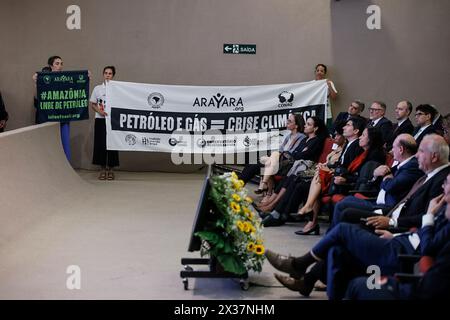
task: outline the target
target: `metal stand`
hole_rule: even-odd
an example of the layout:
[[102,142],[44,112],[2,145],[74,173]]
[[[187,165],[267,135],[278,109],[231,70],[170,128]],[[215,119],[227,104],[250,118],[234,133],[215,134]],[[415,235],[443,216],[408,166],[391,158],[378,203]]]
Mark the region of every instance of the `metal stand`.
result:
[[[221,270],[223,268],[217,262],[217,260],[213,258],[182,258],[181,263],[184,267],[184,271],[180,271],[180,276],[184,285],[184,289],[187,290],[189,289],[189,285],[188,278],[236,278],[240,279],[240,285],[241,289],[245,291],[249,289],[248,277],[248,273],[242,274],[244,275],[239,275]],[[189,265],[209,265],[209,270],[194,271],[194,269]]]

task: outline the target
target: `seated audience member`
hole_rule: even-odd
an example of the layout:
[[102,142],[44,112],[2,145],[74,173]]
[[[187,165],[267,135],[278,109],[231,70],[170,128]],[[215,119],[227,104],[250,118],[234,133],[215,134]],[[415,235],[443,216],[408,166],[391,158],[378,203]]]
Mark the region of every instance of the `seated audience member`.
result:
[[[377,229],[382,229],[395,228],[405,230],[416,227],[420,227],[422,215],[425,211],[429,201],[438,195],[442,192],[442,184],[445,178],[450,172],[450,166],[448,160],[449,152],[449,148],[444,139],[440,136],[435,134],[425,136],[419,147],[416,155],[420,169],[425,173],[413,186],[406,196],[391,209],[386,216],[374,214],[373,212],[361,209],[348,209],[346,210],[361,211],[361,214],[373,215],[367,218],[367,225]],[[348,214],[344,210],[344,215]]]
[[[394,277],[381,278],[380,285],[381,287],[376,290],[370,290],[367,285],[367,277],[359,277],[352,280],[348,286],[345,299],[358,300],[397,300],[418,299],[435,300],[450,299],[450,242],[448,242],[441,247],[437,246],[433,253],[421,242],[426,240],[422,236],[428,234],[430,237],[439,228],[438,223],[443,223],[439,213],[434,214],[433,210],[424,216],[422,226],[422,235],[420,238],[421,256],[427,255],[434,259],[434,262],[430,268],[416,284],[406,283],[399,283]],[[448,176],[444,183],[444,196],[442,199],[446,204],[440,213],[442,216],[444,210],[447,221],[450,220],[450,176]],[[428,240],[428,244],[433,243]]]
[[387,142],[386,149],[389,152],[392,148],[392,144],[395,139],[398,135],[406,133],[411,135],[414,131],[414,127],[409,118],[410,115],[413,109],[412,103],[408,101],[402,101],[397,104],[395,109],[395,113],[398,123],[393,126],[393,130],[391,135]]
[[365,104],[359,100],[355,100],[350,103],[350,104],[347,112],[340,112],[337,116],[333,124],[332,131],[330,132],[335,132],[336,130],[335,124],[338,123],[344,122],[344,123],[353,117],[359,117],[363,118],[361,115],[365,108]]
[[[339,159],[343,149],[343,145],[345,144],[345,138],[343,135],[343,128],[346,122],[336,123],[336,131],[334,137],[334,144],[336,147],[328,154],[326,158],[326,162],[318,165],[313,180],[317,179],[318,173],[318,168],[323,168],[329,170],[328,167],[334,165]],[[292,180],[288,181],[284,181],[278,186],[276,191],[270,196],[265,199],[258,205],[258,209],[263,212],[268,212],[272,211],[277,204],[282,198],[285,194],[286,190],[290,185],[295,183],[294,179],[297,179],[297,176],[292,176]],[[283,224],[287,217],[283,216],[279,222],[279,224]],[[291,177],[287,178],[291,180]]]
[[434,127],[432,125],[432,121],[434,117],[436,112],[434,108],[427,104],[423,104],[416,107],[415,119],[417,126],[414,131],[413,135],[418,145],[419,145],[425,135],[435,133]]
[[435,115],[432,121],[432,125],[436,133],[440,135],[443,135],[443,117],[438,110],[435,105],[431,105],[435,111]]
[[242,172],[239,175],[239,179],[243,180],[246,183],[252,179],[255,176],[260,173],[261,169],[264,168],[259,187],[255,192],[255,193],[259,194],[269,189],[268,184],[272,175],[275,174],[280,163],[296,149],[302,140],[306,137],[304,133],[305,122],[301,114],[290,114],[286,123],[286,127],[289,132],[284,139],[279,148],[278,152],[274,152],[269,156],[262,156],[257,164],[252,164],[246,165]]
[[[327,296],[331,299],[342,299],[345,293],[350,280],[360,275],[366,274],[366,268],[371,265],[378,265],[383,275],[392,275],[400,270],[400,262],[398,257],[399,253],[411,254],[434,255],[447,246],[450,240],[450,224],[447,219],[445,201],[450,193],[450,189],[445,187],[445,198],[441,191],[440,195],[432,199],[422,218],[422,228],[417,232],[406,232],[395,236],[387,230],[379,230],[375,234],[361,228],[357,225],[345,223],[340,223],[328,233],[307,253],[298,257],[280,255],[270,250],[266,250],[265,254],[269,262],[278,270],[289,274],[289,276],[275,274],[276,279],[288,289],[299,292],[303,295],[309,295],[313,288],[316,278],[310,279],[310,272],[306,272],[309,266],[319,261],[325,260],[326,266]],[[450,181],[450,177],[446,176],[448,184]]]
[[386,109],[387,108],[385,103],[378,101],[374,101],[369,109],[369,121],[366,127],[374,127],[379,129],[382,134],[384,143],[387,143],[392,133],[392,122],[385,117]]
[[6,126],[6,122],[8,119],[8,114],[6,111],[5,105],[0,91],[0,132],[3,132]]
[[364,130],[365,122],[362,118],[351,118],[343,128],[343,135],[346,140],[345,144],[338,160],[332,164],[320,165],[318,169],[317,177],[310,182],[302,180],[297,181],[297,183],[289,185],[283,190],[279,191],[281,195],[278,201],[287,196],[280,205],[275,201],[276,207],[272,206],[275,210],[270,214],[276,216],[277,213],[297,210],[300,203],[307,198],[305,206],[300,210],[299,215],[307,214],[312,217],[311,221],[303,228],[302,233],[307,234],[318,231],[317,217],[320,208],[319,199],[320,195],[327,192],[331,183],[335,169],[336,167],[348,168],[354,159],[358,158],[364,151],[359,144],[359,138]]
[[[328,131],[323,121],[317,117],[311,117],[307,119],[304,132],[307,136],[292,153],[292,156],[296,161],[294,165],[299,162],[302,162],[314,171],[314,167],[318,160],[322,151],[325,139],[328,137]],[[266,226],[271,226],[280,225],[284,222],[280,216],[277,216],[272,219],[263,219],[263,224]],[[295,178],[295,173],[280,182],[283,184],[291,182],[291,177]]]
[[417,153],[417,145],[413,137],[408,134],[401,134],[394,140],[393,149],[394,159],[400,163],[391,169],[384,164],[375,169],[373,174],[377,179],[382,178],[379,192],[376,200],[366,200],[360,199],[354,196],[348,196],[336,204],[334,208],[332,223],[330,229],[341,221],[359,223],[361,218],[365,218],[368,216],[359,214],[360,210],[355,213],[352,209],[361,209],[370,212],[369,216],[375,215],[374,211],[381,208],[389,210],[408,194],[415,182],[424,174],[419,168],[417,159],[413,156]]

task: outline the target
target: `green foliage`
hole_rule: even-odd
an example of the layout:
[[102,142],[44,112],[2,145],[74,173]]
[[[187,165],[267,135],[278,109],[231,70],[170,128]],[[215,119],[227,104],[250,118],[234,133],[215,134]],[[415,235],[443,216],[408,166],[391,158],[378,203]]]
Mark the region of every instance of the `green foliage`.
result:
[[262,237],[262,230],[261,221],[259,217],[252,209],[250,205],[252,201],[247,195],[247,190],[243,187],[244,183],[237,179],[237,175],[233,172],[211,178],[211,189],[209,197],[214,204],[215,208],[214,212],[217,216],[215,222],[205,226],[205,229],[195,234],[201,238],[205,244],[202,248],[202,255],[208,254],[216,258],[224,270],[239,275],[241,275],[250,270],[261,272],[264,258],[264,249]]

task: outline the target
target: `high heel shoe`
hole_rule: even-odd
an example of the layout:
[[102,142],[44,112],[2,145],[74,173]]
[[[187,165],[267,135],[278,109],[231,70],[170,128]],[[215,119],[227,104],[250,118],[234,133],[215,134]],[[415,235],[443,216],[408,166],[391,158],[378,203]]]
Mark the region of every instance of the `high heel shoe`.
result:
[[320,235],[320,225],[318,224],[317,223],[314,227],[306,231],[303,230],[305,229],[300,230],[295,232],[295,234],[300,235],[312,235],[310,234],[314,233],[314,235]]
[[258,195],[268,191],[268,186],[266,182],[263,182],[262,184],[262,188],[259,188],[255,190],[254,191],[255,194],[259,194]]

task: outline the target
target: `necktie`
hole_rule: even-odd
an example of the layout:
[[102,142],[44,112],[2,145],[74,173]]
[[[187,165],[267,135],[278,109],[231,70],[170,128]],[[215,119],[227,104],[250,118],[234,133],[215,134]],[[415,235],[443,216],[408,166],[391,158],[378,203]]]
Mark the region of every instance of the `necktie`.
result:
[[367,126],[368,127],[373,127],[374,125],[374,121],[370,120]]
[[388,216],[392,216],[392,213],[397,210],[397,209],[400,205],[404,205],[411,197],[423,184],[427,177],[427,175],[423,175],[419,180],[418,179],[411,189],[407,195],[392,209],[390,211],[388,214]]

